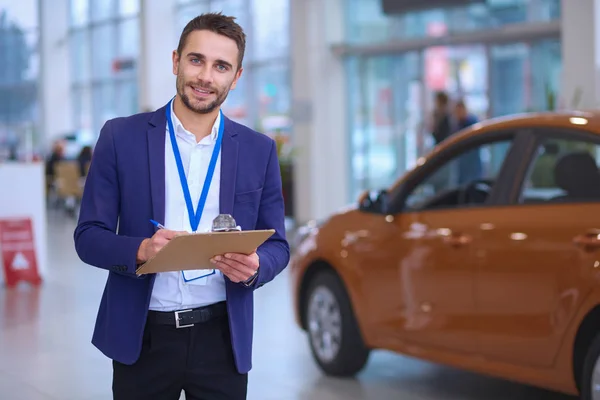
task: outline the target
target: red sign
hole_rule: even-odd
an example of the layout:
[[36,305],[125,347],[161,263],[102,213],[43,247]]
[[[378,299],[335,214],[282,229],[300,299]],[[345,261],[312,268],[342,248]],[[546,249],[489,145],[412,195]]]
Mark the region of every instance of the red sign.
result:
[[41,282],[41,278],[38,271],[33,232],[31,219],[27,218],[20,219],[10,219],[0,220],[0,247],[4,268],[5,283],[9,287],[15,286],[20,281],[29,282],[38,286]]
[[134,69],[135,65],[135,60],[133,59],[117,59],[112,61],[112,71],[116,73],[117,72],[126,70],[130,70]]
[[450,68],[448,56],[448,49],[445,47],[432,47],[425,50],[425,59],[424,63],[425,71],[425,81],[428,88],[433,91],[442,90],[446,90],[446,83],[450,74]]

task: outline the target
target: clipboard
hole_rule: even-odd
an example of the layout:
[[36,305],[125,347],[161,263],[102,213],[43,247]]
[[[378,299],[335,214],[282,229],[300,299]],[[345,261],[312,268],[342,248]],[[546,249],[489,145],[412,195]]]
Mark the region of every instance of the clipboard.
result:
[[217,232],[195,233],[178,236],[169,241],[155,256],[137,268],[136,275],[155,273],[200,269],[213,269],[213,264],[209,261],[214,256],[229,253],[251,254],[270,237],[274,234],[275,230],[258,230]]

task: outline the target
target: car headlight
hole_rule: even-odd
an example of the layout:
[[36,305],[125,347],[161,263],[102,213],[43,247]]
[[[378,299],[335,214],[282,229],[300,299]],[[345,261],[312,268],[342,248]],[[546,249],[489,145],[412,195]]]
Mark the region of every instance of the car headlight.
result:
[[313,234],[315,234],[325,221],[326,220],[319,221],[315,220],[311,220],[305,224],[298,227],[294,234],[293,245],[294,249],[308,237]]

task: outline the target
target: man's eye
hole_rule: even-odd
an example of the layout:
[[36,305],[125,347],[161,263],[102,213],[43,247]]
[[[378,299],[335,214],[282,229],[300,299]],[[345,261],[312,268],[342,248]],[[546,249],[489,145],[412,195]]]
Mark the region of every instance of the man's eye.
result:
[[217,68],[218,69],[221,71],[226,71],[227,69],[227,67],[223,65],[218,65]]

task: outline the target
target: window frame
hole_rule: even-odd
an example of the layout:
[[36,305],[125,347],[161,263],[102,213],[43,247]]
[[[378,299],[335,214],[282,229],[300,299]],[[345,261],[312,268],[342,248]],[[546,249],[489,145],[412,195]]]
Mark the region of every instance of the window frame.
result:
[[[523,156],[530,144],[531,140],[529,132],[516,128],[510,129],[496,129],[461,139],[456,143],[445,146],[427,162],[411,171],[402,184],[398,185],[394,190],[389,193],[389,211],[394,214],[407,212],[414,213],[459,210],[497,206],[508,204],[507,190],[510,186],[511,177],[516,175],[523,162]],[[497,181],[485,203],[479,204],[468,204],[463,206],[439,208],[428,210],[409,210],[405,208],[407,198],[418,186],[448,163],[454,161],[458,155],[472,149],[508,139],[512,140],[511,144],[503,163],[498,172]]]
[[530,148],[524,158],[523,167],[515,177],[513,184],[509,191],[508,205],[515,207],[546,206],[550,206],[587,203],[591,203],[589,200],[573,201],[566,201],[558,203],[547,202],[533,203],[519,203],[526,180],[530,173],[537,159],[537,152],[542,145],[549,139],[572,141],[586,141],[600,147],[600,136],[589,129],[583,128],[551,127],[537,126],[530,128],[531,138]]

